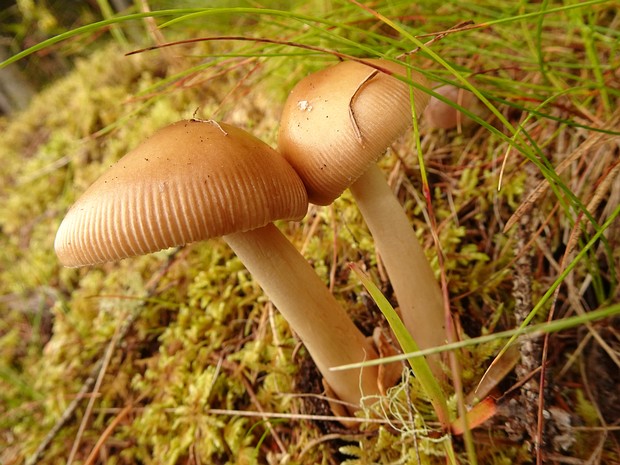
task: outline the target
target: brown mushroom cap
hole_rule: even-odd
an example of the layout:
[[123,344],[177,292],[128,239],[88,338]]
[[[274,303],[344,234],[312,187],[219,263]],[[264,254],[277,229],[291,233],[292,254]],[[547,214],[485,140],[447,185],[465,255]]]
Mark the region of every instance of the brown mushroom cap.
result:
[[116,260],[263,226],[278,219],[301,219],[307,211],[307,195],[301,180],[280,155],[263,142],[244,131],[229,125],[207,121],[189,120],[175,123],[160,130],[117,162],[90,187],[68,212],[57,232],[55,248],[61,263],[67,266],[80,266]]
[[[428,128],[451,129],[463,125],[469,125],[475,121],[454,107],[440,100],[435,97],[431,97],[423,115],[426,124]],[[485,115],[487,108],[483,105],[480,102],[472,92],[452,85],[443,85],[433,90],[437,93],[456,103],[464,108],[481,117]]]
[[[412,124],[410,86],[388,74],[378,72],[370,66],[356,62],[344,62],[306,77],[293,89],[285,105],[279,137],[279,150],[296,170],[304,182],[311,202],[321,205],[330,203],[349,187],[375,241],[376,248],[382,259],[400,307],[403,322],[421,348],[437,347],[445,342],[443,296],[423,250],[402,207],[375,162],[388,146]],[[382,60],[370,60],[373,65],[388,69],[392,74],[407,75],[405,66]],[[413,93],[416,115],[420,115],[428,102],[428,94],[414,89]],[[427,357],[435,374],[442,377],[443,372],[439,356],[433,355]],[[412,73],[412,80],[429,87],[422,76]]]
[[[296,85],[288,97],[282,114],[278,145],[281,152],[302,178],[308,191],[309,201],[321,205],[328,205],[365,172],[370,164],[375,163],[388,146],[412,124],[409,86],[396,78],[367,65],[353,61],[346,61],[307,76]],[[403,76],[407,75],[405,67],[388,60],[366,60],[375,66]],[[428,95],[414,88],[415,102],[423,108],[428,100]],[[418,82],[425,82],[421,75],[415,74],[411,77]]]

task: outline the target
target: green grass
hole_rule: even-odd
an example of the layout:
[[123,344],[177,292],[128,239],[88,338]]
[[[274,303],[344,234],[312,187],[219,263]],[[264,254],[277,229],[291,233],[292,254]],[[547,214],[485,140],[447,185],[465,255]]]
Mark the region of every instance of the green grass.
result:
[[[494,359],[511,343],[523,348],[524,335],[546,335],[546,369],[554,381],[544,409],[559,408],[571,414],[573,443],[568,450],[545,448],[537,459],[553,454],[587,462],[597,448],[599,464],[617,462],[612,396],[602,380],[617,381],[618,271],[620,264],[618,129],[620,91],[617,2],[609,1],[430,1],[417,4],[402,0],[362,2],[373,10],[348,0],[318,0],[311,2],[237,2],[235,7],[203,8],[202,2],[149,2],[153,12],[113,14],[104,0],[100,17],[26,47],[12,43],[17,52],[0,66],[27,64],[30,71],[55,56],[72,64],[72,70],[51,80],[24,112],[0,119],[0,406],[0,463],[20,463],[32,456],[88,379],[129,314],[137,314],[108,363],[75,458],[84,462],[100,439],[103,445],[96,452],[113,463],[264,462],[287,456],[291,463],[529,463],[533,454],[527,449],[531,424],[512,423],[523,440],[504,430],[514,416],[507,409],[511,400],[527,410],[514,370],[495,386],[496,416],[459,439],[450,436],[437,424],[438,410],[455,417]],[[346,57],[398,57],[415,49],[409,64],[435,82],[452,84],[472,91],[488,109],[482,118],[463,108],[477,123],[458,130],[429,130],[422,117],[413,137],[403,138],[379,164],[390,178],[450,299],[458,339],[435,351],[451,351],[460,368],[457,382],[448,368],[446,380],[407,376],[376,409],[361,413],[359,430],[346,432],[337,422],[316,423],[288,416],[304,412],[324,418],[325,406],[307,394],[319,395],[318,376],[301,361],[306,357],[286,324],[229,249],[217,241],[89,269],[62,269],[53,254],[53,235],[64,213],[81,192],[108,166],[159,127],[185,117],[216,118],[237,124],[274,145],[279,112],[289,89],[304,75]],[[420,354],[390,317],[385,322],[372,300],[394,299],[369,235],[349,193],[327,208],[314,207],[301,223],[278,225],[308,258],[364,331],[391,325],[416,375],[424,371]],[[63,462],[73,445],[88,402],[85,398],[41,454],[41,463]],[[514,298],[524,253],[531,268],[527,308]],[[166,42],[189,42],[124,56],[155,43],[144,19],[153,18]],[[367,279],[350,272],[350,262],[369,273]],[[529,197],[539,182],[547,188],[536,197]],[[244,416],[246,411],[265,412],[265,418]],[[361,281],[378,284],[368,295]],[[25,23],[6,26],[24,32]]]

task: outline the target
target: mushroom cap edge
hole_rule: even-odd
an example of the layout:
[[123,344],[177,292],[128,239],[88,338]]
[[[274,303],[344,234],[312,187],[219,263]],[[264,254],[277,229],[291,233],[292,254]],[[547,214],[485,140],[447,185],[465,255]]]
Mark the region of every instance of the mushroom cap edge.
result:
[[90,186],[68,211],[58,230],[55,241],[55,250],[62,264],[75,267],[117,260],[206,239],[260,227],[279,219],[300,220],[307,212],[307,194],[302,182],[287,162],[271,147],[243,130],[224,123],[195,120],[183,120],[162,128],[123,157]]

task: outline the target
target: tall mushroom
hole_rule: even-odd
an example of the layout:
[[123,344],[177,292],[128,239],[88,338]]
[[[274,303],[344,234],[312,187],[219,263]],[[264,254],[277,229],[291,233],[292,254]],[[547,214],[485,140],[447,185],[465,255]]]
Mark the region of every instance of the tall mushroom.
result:
[[[397,297],[404,324],[422,349],[438,346],[445,342],[443,299],[437,282],[406,214],[375,163],[393,141],[412,125],[410,86],[390,74],[406,75],[406,68],[389,60],[366,60],[370,65],[353,61],[345,61],[307,76],[293,88],[284,106],[278,144],[280,151],[301,177],[307,188],[310,202],[321,205],[328,205],[347,188],[351,190],[374,239]],[[416,112],[421,114],[428,101],[428,96],[417,89],[413,89]],[[436,375],[441,371],[438,356],[428,358]],[[424,84],[423,76],[413,73],[411,79]]]
[[228,243],[302,340],[333,392],[343,401],[358,407],[362,395],[379,395],[377,367],[370,367],[354,374],[328,370],[334,366],[377,358],[375,348],[357,329],[308,263],[271,222],[280,219],[301,219],[307,211],[307,195],[302,182],[285,160],[266,144],[238,128],[209,121],[179,121],[162,129],[122,158],[97,180],[68,211],[57,232],[55,248],[60,261],[67,266],[81,266],[116,260],[220,236]]

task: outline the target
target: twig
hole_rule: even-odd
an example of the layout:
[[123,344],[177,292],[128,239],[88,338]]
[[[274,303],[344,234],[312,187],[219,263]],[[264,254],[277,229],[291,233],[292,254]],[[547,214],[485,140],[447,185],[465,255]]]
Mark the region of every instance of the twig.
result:
[[119,346],[133,324],[139,316],[141,307],[128,316],[122,324],[118,332],[118,338],[111,340],[105,353],[95,364],[80,390],[73,400],[65,410],[62,415],[51,430],[45,437],[33,455],[26,460],[25,465],[33,465],[38,462],[53,440],[58,433],[72,418],[81,400],[90,392],[98,377],[103,367],[106,355],[111,346],[114,350]]
[[[523,422],[519,429],[525,428],[536,449],[537,453],[540,449],[537,432],[537,417],[536,413],[539,397],[539,386],[538,381],[532,374],[539,369],[541,351],[539,338],[529,338],[522,341],[519,347],[521,359],[516,368],[517,377],[522,384],[520,390],[520,400],[523,413]],[[532,306],[532,278],[531,255],[530,251],[525,249],[530,247],[531,242],[530,238],[535,230],[535,223],[529,211],[519,218],[518,228],[516,232],[515,253],[517,257],[515,264],[515,270],[513,284],[513,295],[515,302],[515,313],[516,325],[520,326],[528,316]],[[532,191],[536,177],[536,171],[533,165],[528,163],[525,167],[528,173],[526,184],[526,194]]]
[[[99,391],[111,359],[119,340],[121,328],[118,328],[108,345],[101,360],[100,369],[95,382],[92,394],[98,393]],[[72,464],[79,447],[83,434],[88,424],[97,396],[95,395],[90,395],[86,410],[83,416],[67,460],[68,465]]]
[[121,411],[106,428],[99,438],[96,443],[84,464],[85,465],[92,465],[96,461],[98,453],[105,442],[119,423],[123,420],[132,409],[134,405],[130,404],[121,410]]
[[270,421],[268,421],[268,417],[265,413],[258,399],[255,394],[253,389],[249,381],[245,376],[241,376],[241,379],[252,402],[254,404],[263,420],[266,424],[267,428],[271,434],[281,453],[286,454],[287,449],[282,440]]
[[[203,410],[206,414],[260,418],[264,420],[271,419],[299,421],[306,420],[317,421],[340,422],[344,423],[347,422],[364,424],[365,423],[372,424],[389,425],[394,419],[368,418],[345,416],[323,415],[309,414],[272,412],[243,410],[221,409],[212,408]],[[320,398],[325,400],[325,397],[321,396]]]
[[[424,47],[428,47],[432,45],[436,42],[443,39],[450,34],[467,30],[481,27],[480,25],[476,25],[472,20],[466,20],[455,25],[444,31],[421,35],[416,37],[424,37],[432,35],[431,39],[424,43]],[[421,50],[421,47],[417,47],[399,56],[399,58],[402,56],[416,54]]]
[[[94,365],[88,377],[85,381],[81,389],[43,440],[39,445],[35,452],[25,461],[25,465],[34,465],[39,461],[53,440],[59,432],[73,417],[80,402],[93,387],[104,365],[106,355],[112,346],[114,350],[118,348],[133,325],[140,315],[144,306],[140,306],[126,317],[122,323],[118,331],[118,338],[111,340],[104,354]],[[166,272],[172,264],[178,252],[178,251],[170,255],[167,260],[160,268],[146,285],[146,299],[154,295],[157,283]]]
[[[347,60],[357,62],[363,64],[387,75],[391,76],[397,74],[392,71],[384,67],[371,62],[366,59],[361,58],[334,50],[306,44],[284,40],[260,37],[234,36],[214,36],[180,40],[134,50],[125,54],[125,56],[129,56],[150,51],[157,50],[162,48],[194,43],[216,41],[245,41],[286,46],[332,55],[342,60]],[[411,51],[403,55],[409,55],[415,52]]]
[[65,410],[54,426],[39,445],[34,454],[26,460],[25,465],[33,465],[38,462],[53,440],[58,433],[64,426],[71,419],[81,400],[91,389],[103,364],[103,358],[97,361],[88,377],[80,390],[73,400]]

